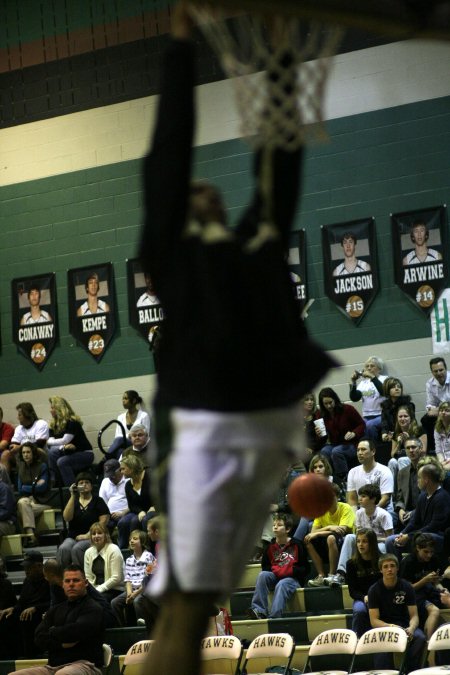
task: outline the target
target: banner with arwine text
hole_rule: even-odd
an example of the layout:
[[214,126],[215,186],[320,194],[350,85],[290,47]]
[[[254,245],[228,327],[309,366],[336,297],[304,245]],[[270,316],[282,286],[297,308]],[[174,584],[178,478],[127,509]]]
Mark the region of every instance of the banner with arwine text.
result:
[[28,359],[40,370],[44,367],[55,346],[57,337],[57,322],[56,285],[54,272],[30,277],[14,278],[11,283],[12,305],[12,320],[13,340],[23,355]]
[[417,307],[428,315],[447,282],[448,272],[448,249],[446,231],[446,205],[401,213],[391,214],[392,235],[394,256],[393,260],[396,283],[399,287]]
[[116,302],[114,284],[113,270],[111,262],[68,270],[68,296],[70,331],[84,349],[90,353],[96,361],[100,361],[113,337],[115,330],[115,324]]
[[322,227],[322,244],[325,292],[331,301],[351,320],[356,324],[361,320],[377,294],[379,286],[376,251],[375,222],[373,218],[367,218]]

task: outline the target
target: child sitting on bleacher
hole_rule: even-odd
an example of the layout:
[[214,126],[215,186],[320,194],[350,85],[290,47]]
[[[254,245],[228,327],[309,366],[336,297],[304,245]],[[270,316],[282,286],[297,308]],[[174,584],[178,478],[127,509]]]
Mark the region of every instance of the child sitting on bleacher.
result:
[[124,565],[124,578],[126,586],[126,591],[114,598],[111,602],[112,609],[116,615],[119,625],[134,625],[137,619],[146,619],[145,605],[147,600],[142,596],[142,592],[145,585],[144,581],[146,576],[153,574],[156,567],[156,560],[152,553],[144,548],[146,543],[146,534],[141,530],[134,530],[130,533],[129,544],[132,555],[127,558]]
[[[332,584],[335,580],[339,554],[345,536],[353,531],[355,522],[355,513],[349,504],[337,501],[340,491],[340,487],[333,483],[333,488],[335,495],[333,503],[329,511],[314,520],[311,532],[305,536],[304,540],[308,553],[312,560],[318,573],[317,577],[307,582],[311,586],[321,586],[326,583]],[[329,562],[329,575],[325,579],[325,562]]]
[[[303,585],[309,569],[309,564],[302,542],[296,542],[290,538],[289,532],[293,524],[292,517],[288,514],[274,514],[273,527],[275,539],[264,551],[261,563],[262,570],[259,574],[256,583],[251,605],[247,612],[248,617],[252,619],[273,618],[282,616],[287,602],[299,587]],[[270,611],[268,601],[268,594],[273,591],[273,597]]]

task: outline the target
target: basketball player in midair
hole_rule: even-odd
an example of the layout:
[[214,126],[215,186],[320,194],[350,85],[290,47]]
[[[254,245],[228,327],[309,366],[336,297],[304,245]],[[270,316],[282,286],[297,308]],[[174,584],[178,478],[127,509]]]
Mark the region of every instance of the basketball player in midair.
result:
[[[191,40],[192,23],[186,2],[178,4],[172,19],[172,39],[164,58],[160,101],[151,150],[145,162],[144,180],[146,216],[141,248],[142,268],[152,276],[154,288],[164,308],[166,319],[159,353],[158,384],[155,402],[155,424],[159,456],[157,469],[163,489],[159,509],[167,515],[166,541],[158,556],[158,570],[149,592],[162,595],[160,615],[146,669],[147,675],[199,675],[199,646],[215,604],[237,585],[284,469],[303,448],[301,397],[317,383],[334,362],[309,339],[298,315],[286,261],[290,232],[298,197],[302,150],[287,152],[277,148],[267,156],[264,148],[256,154],[254,172],[257,186],[253,201],[234,230],[227,227],[224,203],[217,189],[206,182],[191,182],[192,144],[195,123],[194,104],[194,44]],[[280,64],[293,81],[296,75],[292,57],[285,53]],[[262,187],[261,178],[263,162],[273,176],[269,186]],[[294,90],[287,77],[286,97]],[[275,76],[268,73],[267,89]]]

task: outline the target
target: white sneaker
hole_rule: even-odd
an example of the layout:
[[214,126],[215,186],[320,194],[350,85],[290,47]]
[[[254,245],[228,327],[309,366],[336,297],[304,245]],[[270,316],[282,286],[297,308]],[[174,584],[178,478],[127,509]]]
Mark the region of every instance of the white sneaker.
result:
[[338,574],[333,575],[332,580],[330,584],[333,587],[341,586],[345,584],[346,582],[345,577],[340,573],[336,573]]
[[322,575],[318,575],[317,577],[308,581],[308,586],[316,587],[323,586],[325,581],[323,576]]
[[336,576],[331,574],[325,577],[324,577],[323,581],[324,585],[329,586],[331,586],[333,583],[335,577]]

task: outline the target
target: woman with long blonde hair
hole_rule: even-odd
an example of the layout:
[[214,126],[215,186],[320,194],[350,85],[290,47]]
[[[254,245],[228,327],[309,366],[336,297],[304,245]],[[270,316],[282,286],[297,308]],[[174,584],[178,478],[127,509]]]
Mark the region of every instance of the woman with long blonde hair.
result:
[[53,480],[60,479],[63,485],[68,486],[75,482],[75,474],[89,467],[94,462],[94,454],[90,443],[83,429],[81,420],[66,399],[59,396],[51,396],[49,400],[52,419],[49,423],[50,431],[50,437],[47,441],[48,451],[48,461]]

